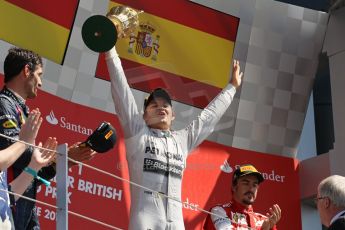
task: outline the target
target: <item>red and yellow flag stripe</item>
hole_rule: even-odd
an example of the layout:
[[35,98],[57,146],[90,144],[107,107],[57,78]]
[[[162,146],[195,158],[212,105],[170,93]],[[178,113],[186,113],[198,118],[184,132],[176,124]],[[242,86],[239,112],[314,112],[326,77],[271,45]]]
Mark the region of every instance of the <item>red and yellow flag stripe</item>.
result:
[[190,0],[174,0],[164,1],[164,4],[156,0],[111,0],[110,6],[117,5],[115,4],[127,5],[139,10],[143,10],[145,12],[191,28],[192,28],[227,39],[234,42],[236,38],[239,20],[238,18],[189,1]]
[[78,0],[63,0],[57,1],[49,0],[42,2],[43,1],[27,0],[23,1],[19,0],[8,0],[4,1],[0,1],[0,39],[4,40],[12,44],[35,51],[44,57],[58,63],[62,63],[67,46],[70,32],[76,12],[78,4]]

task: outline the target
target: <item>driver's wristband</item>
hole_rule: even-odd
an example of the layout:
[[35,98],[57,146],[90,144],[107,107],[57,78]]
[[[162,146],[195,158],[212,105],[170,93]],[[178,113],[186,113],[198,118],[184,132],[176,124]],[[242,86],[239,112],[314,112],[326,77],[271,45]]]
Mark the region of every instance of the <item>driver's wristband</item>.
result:
[[46,180],[39,176],[38,176],[37,172],[33,169],[29,167],[25,167],[27,168],[24,168],[24,171],[29,174],[33,176],[34,178],[39,180],[44,184],[47,186],[50,186],[50,182]]

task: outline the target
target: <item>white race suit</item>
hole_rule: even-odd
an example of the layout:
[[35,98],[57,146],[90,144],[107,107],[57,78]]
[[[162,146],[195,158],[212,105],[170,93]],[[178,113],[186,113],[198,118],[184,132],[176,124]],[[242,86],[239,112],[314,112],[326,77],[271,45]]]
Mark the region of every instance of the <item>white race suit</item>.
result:
[[114,47],[113,49],[106,53],[106,59],[111,81],[111,90],[116,112],[120,120],[125,136],[126,155],[130,176],[130,180],[134,182],[158,192],[153,192],[131,185],[130,189],[131,193],[131,197],[130,220],[129,229],[134,230],[160,230],[175,229],[179,230],[184,229],[184,224],[181,203],[162,197],[159,193],[165,194],[178,200],[181,200],[181,185],[183,172],[186,166],[186,159],[189,153],[203,141],[210,134],[221,117],[225,112],[231,103],[236,91],[235,87],[230,84],[218,94],[200,114],[197,118],[190,123],[187,127],[181,130],[165,132],[160,130],[150,128],[146,125],[141,113],[139,112],[133,95],[126,78],[119,57]]

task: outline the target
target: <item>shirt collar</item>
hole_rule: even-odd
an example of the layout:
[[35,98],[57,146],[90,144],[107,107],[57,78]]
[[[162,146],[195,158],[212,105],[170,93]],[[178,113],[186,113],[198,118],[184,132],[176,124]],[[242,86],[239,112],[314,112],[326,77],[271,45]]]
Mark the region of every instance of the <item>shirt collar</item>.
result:
[[3,89],[3,93],[8,96],[15,100],[16,101],[20,104],[25,104],[26,100],[23,98],[17,93],[11,89],[5,86]]
[[252,205],[250,205],[247,207],[241,204],[233,199],[232,200],[232,205],[235,210],[238,211],[245,213],[248,213],[253,212],[253,208]]
[[171,131],[169,130],[162,130],[158,129],[150,128],[151,131],[155,136],[160,137],[170,137],[171,135]]
[[26,117],[29,113],[29,109],[28,107],[25,103],[26,101],[20,95],[16,93],[12,90],[5,86],[0,92],[8,97],[9,97],[17,103],[21,108],[21,109]]
[[335,215],[332,219],[330,223],[330,225],[342,216],[344,216],[345,214],[345,210],[343,210],[341,211]]

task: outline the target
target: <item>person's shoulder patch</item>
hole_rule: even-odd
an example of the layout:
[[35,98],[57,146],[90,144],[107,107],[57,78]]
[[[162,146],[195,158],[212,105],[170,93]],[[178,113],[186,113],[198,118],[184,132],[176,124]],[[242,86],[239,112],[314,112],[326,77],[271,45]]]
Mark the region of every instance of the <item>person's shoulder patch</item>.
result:
[[17,124],[12,120],[11,119],[4,121],[2,124],[3,128],[9,129],[14,128],[18,127],[17,126]]

